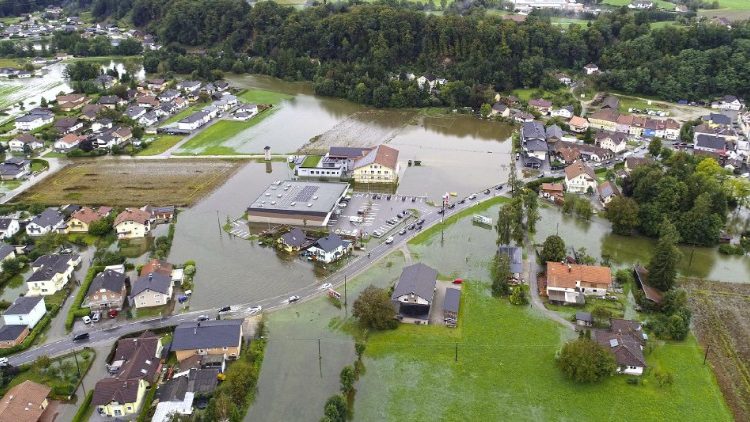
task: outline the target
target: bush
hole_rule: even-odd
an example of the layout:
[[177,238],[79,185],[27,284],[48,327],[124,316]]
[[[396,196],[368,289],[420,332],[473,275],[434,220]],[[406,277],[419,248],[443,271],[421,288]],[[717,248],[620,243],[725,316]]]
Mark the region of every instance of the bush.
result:
[[727,255],[740,255],[740,256],[745,254],[745,250],[741,245],[721,244],[718,249],[719,253]]
[[528,285],[523,284],[514,287],[511,294],[509,298],[510,303],[514,305],[527,305],[529,302],[528,293],[527,295],[529,289]]
[[378,330],[393,329],[399,324],[394,317],[395,315],[388,292],[384,289],[370,285],[366,288],[363,291],[353,304],[353,315],[363,327]]
[[74,301],[66,317],[65,323],[65,327],[67,331],[71,330],[73,326],[75,318],[85,316],[90,313],[90,309],[81,307],[91,283],[96,275],[100,272],[104,270],[104,266],[99,265],[97,266],[92,266],[89,270],[74,299]]
[[595,341],[589,338],[582,336],[575,340],[567,342],[563,347],[557,361],[557,365],[569,379],[579,383],[589,383],[598,381],[615,373],[617,366],[614,355]]

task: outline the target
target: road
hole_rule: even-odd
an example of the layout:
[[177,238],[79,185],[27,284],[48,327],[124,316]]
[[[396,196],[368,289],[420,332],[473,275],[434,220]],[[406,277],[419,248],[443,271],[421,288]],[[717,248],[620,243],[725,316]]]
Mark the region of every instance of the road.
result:
[[40,173],[35,176],[31,176],[20,184],[18,187],[8,192],[0,198],[0,204],[4,204],[31,187],[60,170],[67,165],[67,161],[61,160],[57,158],[51,158],[41,157],[41,155],[45,154],[52,149],[48,149],[41,153],[40,157],[49,163],[49,167],[47,170]]
[[[203,309],[175,315],[147,320],[132,321],[115,327],[89,330],[90,339],[74,343],[72,336],[29,349],[9,357],[9,364],[16,366],[32,362],[39,357],[45,355],[53,357],[68,353],[72,350],[94,345],[112,343],[121,336],[146,330],[174,326],[184,322],[194,321],[201,315],[215,316],[218,309]],[[420,232],[413,230],[402,236],[396,234],[393,243],[386,244],[384,239],[365,254],[353,258],[341,269],[320,284],[329,283],[338,290],[344,283],[366,270],[379,260],[396,250],[406,246],[407,242]],[[252,303],[228,305],[232,305],[233,311],[229,317],[234,318],[242,318],[252,314],[251,307],[261,305],[264,312],[276,310],[292,305],[287,301],[290,295],[300,296],[300,302],[308,301],[327,292],[317,283],[312,283],[306,286],[283,295],[265,298]],[[482,202],[507,193],[507,187],[496,191],[493,187],[489,194],[478,192],[476,200],[468,200],[463,204],[456,203],[455,209],[446,209],[446,216],[454,214]],[[435,209],[420,216],[424,220],[423,231],[442,222],[442,216],[438,213],[439,209]]]
[[527,280],[529,287],[531,299],[531,305],[538,310],[548,318],[572,330],[575,330],[573,323],[567,320],[557,313],[546,308],[540,298],[538,285],[537,274],[538,274],[536,249],[527,236],[526,240],[527,258],[525,265],[527,273]]

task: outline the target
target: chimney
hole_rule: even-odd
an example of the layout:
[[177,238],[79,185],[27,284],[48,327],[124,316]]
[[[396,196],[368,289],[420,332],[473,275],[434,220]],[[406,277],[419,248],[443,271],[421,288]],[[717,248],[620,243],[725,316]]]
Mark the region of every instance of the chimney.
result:
[[570,264],[567,265],[568,271],[569,273],[572,272],[572,268]]
[[149,273],[149,281],[152,281],[153,277],[153,273]]

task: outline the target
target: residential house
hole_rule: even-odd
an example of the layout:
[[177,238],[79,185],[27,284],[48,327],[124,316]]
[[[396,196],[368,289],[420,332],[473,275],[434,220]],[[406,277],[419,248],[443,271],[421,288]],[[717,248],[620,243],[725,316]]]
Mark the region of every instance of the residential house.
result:
[[535,116],[529,113],[520,111],[514,111],[513,113],[513,117],[512,117],[514,121],[520,123],[524,123],[533,122],[535,118]]
[[624,170],[628,173],[632,172],[636,167],[653,163],[653,159],[649,157],[626,157],[624,165]]
[[18,180],[27,177],[30,173],[30,165],[31,161],[29,160],[18,157],[11,157],[0,164],[0,180]]
[[568,75],[564,73],[557,73],[555,76],[558,81],[563,84],[569,87],[572,83],[572,78]]
[[732,119],[728,116],[724,114],[718,113],[710,113],[710,114],[702,117],[701,120],[705,122],[710,127],[716,128],[719,127],[727,127],[732,125]]
[[309,243],[304,232],[300,228],[295,227],[288,232],[279,237],[277,241],[278,244],[281,249],[288,253],[299,252],[305,245]]
[[83,306],[90,308],[91,310],[110,309],[121,310],[127,295],[127,284],[130,280],[124,273],[110,269],[106,269],[96,275],[92,281],[85,297]]
[[574,107],[569,105],[560,108],[554,109],[552,109],[550,115],[553,117],[560,117],[565,119],[569,119],[573,117],[574,115]]
[[143,95],[136,98],[136,104],[141,107],[148,109],[156,108],[160,105],[159,101],[155,96],[151,95]]
[[98,104],[110,109],[114,109],[118,106],[123,106],[127,104],[127,101],[115,95],[109,95],[107,96],[103,96],[99,98]]
[[428,324],[430,311],[434,298],[436,286],[437,274],[436,270],[422,263],[418,263],[403,268],[401,275],[394,288],[391,297],[398,319],[403,322],[418,324]]
[[631,136],[639,137],[643,135],[643,132],[645,128],[647,120],[645,116],[632,116],[632,121],[629,127],[628,132]]
[[26,281],[28,291],[26,296],[35,296],[40,295],[44,296],[51,295],[62,289],[71,280],[74,269],[81,263],[81,256],[74,254],[54,254],[50,255],[44,255],[36,259],[32,265],[33,274]]
[[82,108],[90,100],[83,94],[70,94],[66,95],[58,95],[56,98],[58,108],[62,111],[67,112],[74,110]]
[[93,122],[91,126],[91,130],[95,133],[99,133],[108,129],[110,129],[113,127],[112,120],[107,118],[100,118]]
[[78,147],[81,143],[88,138],[85,136],[77,135],[73,133],[69,133],[56,141],[53,146],[56,152],[63,153],[67,153]]
[[30,380],[26,380],[8,390],[0,401],[0,421],[5,422],[35,422],[55,419],[55,415],[51,415],[48,409],[49,402],[47,398],[52,389],[47,386]]
[[576,162],[565,168],[565,177],[564,184],[567,192],[583,194],[583,193],[596,192],[597,186],[597,179],[594,171],[587,165],[580,161],[576,161]]
[[529,122],[522,125],[520,133],[522,142],[526,142],[530,140],[536,140],[545,141],[546,137],[546,134],[544,126],[542,123],[535,121],[533,122]]
[[675,140],[679,139],[680,134],[681,126],[678,122],[673,119],[667,119],[664,123],[665,127],[664,128],[664,137],[668,140]]
[[511,280],[517,282],[522,281],[523,267],[523,255],[522,250],[519,246],[503,245],[498,245],[498,255],[504,255],[508,258]]
[[137,414],[142,406],[147,390],[148,384],[144,379],[138,378],[121,380],[116,378],[104,378],[96,383],[91,403],[95,407],[98,414],[102,416],[113,417],[124,417]]
[[236,120],[247,120],[253,117],[259,113],[259,110],[257,104],[241,104],[233,113],[233,118]]
[[159,121],[159,117],[157,113],[152,111],[148,112],[139,118],[138,121],[139,124],[146,127],[151,126],[155,124]]
[[399,168],[398,159],[399,151],[386,145],[382,144],[367,153],[365,156],[355,161],[352,174],[355,183],[384,183],[393,184],[397,183]]
[[419,88],[422,89],[428,88],[426,89],[431,92],[448,82],[447,80],[442,78],[438,78],[431,74],[426,74],[416,79]]
[[593,296],[602,297],[606,295],[612,283],[611,271],[609,267],[580,265],[555,262],[547,262],[547,286],[546,291],[550,301],[567,304],[585,304],[585,296]]
[[495,116],[499,116],[504,117],[506,118],[510,116],[510,110],[508,106],[501,102],[497,102],[492,106],[490,115]]
[[105,90],[107,90],[115,86],[118,82],[117,78],[110,75],[105,74],[101,74],[94,79],[94,82]]
[[610,95],[606,95],[599,101],[595,101],[595,103],[598,103],[600,110],[607,110],[618,111],[620,102],[618,97]]
[[30,332],[28,326],[24,324],[25,325],[5,325],[0,328],[0,349],[5,349],[14,347],[23,342]]
[[58,209],[49,207],[45,209],[42,213],[32,219],[26,226],[26,231],[29,236],[35,237],[44,235],[51,232],[60,232],[65,230],[65,217]]
[[210,113],[206,111],[200,111],[195,113],[194,113],[178,122],[178,129],[183,130],[192,131],[197,129],[209,122],[211,119]]
[[46,308],[43,296],[21,296],[15,300],[11,306],[5,310],[3,317],[4,325],[27,325],[31,331],[39,321],[43,318],[46,313]]
[[628,6],[628,8],[632,9],[643,10],[650,9],[654,7],[654,5],[653,1],[649,0],[633,0]]
[[523,148],[528,158],[533,158],[536,160],[528,160],[526,161],[540,164],[546,161],[547,157],[547,153],[549,148],[547,142],[542,140],[532,139],[525,142]]
[[696,136],[694,148],[695,151],[704,151],[721,155],[725,155],[728,150],[727,144],[728,142],[726,138],[722,136],[714,135],[710,135],[700,134]]
[[629,133],[632,125],[636,116],[632,115],[627,115],[623,114],[618,116],[616,123],[616,133]]
[[7,239],[15,235],[20,230],[20,226],[19,222],[17,218],[7,217],[2,217],[0,220],[0,239]]
[[564,164],[568,165],[573,163],[581,158],[581,154],[576,144],[561,141],[553,144],[552,152],[557,159],[561,160]]
[[588,129],[589,125],[588,121],[584,118],[579,116],[573,116],[568,123],[571,131],[578,133],[584,133]]
[[46,109],[34,109],[36,110],[15,119],[14,127],[21,131],[31,131],[54,122],[54,114],[50,111]]
[[710,108],[716,109],[737,111],[741,110],[744,106],[744,105],[736,96],[728,95],[723,97],[717,101],[712,103]]
[[603,109],[605,110],[600,110],[592,114],[589,118],[589,126],[594,129],[599,129],[607,131],[614,132],[617,130],[617,122],[619,115],[617,111],[609,109]]
[[550,113],[552,106],[552,102],[547,100],[541,99],[532,99],[528,101],[528,105],[539,112],[543,115],[547,115]]
[[161,92],[162,91],[167,88],[167,81],[164,79],[149,79],[147,80],[146,81],[146,85],[149,90]]
[[586,75],[593,75],[599,73],[599,69],[598,66],[592,63],[588,64],[584,66],[584,71]]
[[554,124],[549,126],[545,130],[545,139],[548,144],[553,144],[563,139],[564,133],[560,127]]
[[591,327],[593,324],[593,317],[591,313],[583,311],[577,311],[575,315],[576,325],[584,327]]
[[622,374],[631,375],[642,375],[647,365],[643,352],[648,337],[643,330],[640,322],[621,319],[610,319],[610,328],[606,330],[599,329],[594,331],[595,340],[602,346],[611,352],[615,356],[615,360],[618,366],[617,372]]
[[35,151],[44,148],[44,143],[31,134],[21,134],[8,142],[8,147],[11,152],[20,153],[24,153],[28,151],[26,150]]
[[139,309],[142,308],[160,306],[166,305],[172,297],[173,291],[173,284],[170,276],[159,272],[155,272],[139,277],[133,284],[131,288],[131,293],[130,300],[132,305]]
[[98,134],[95,139],[98,148],[111,148],[115,146],[119,146],[130,140],[132,137],[132,130],[128,127],[118,127]]
[[141,208],[142,210],[147,212],[151,215],[151,219],[153,223],[167,223],[173,220],[176,210],[174,206],[155,206],[147,205]]
[[53,126],[58,132],[63,135],[75,132],[83,128],[83,122],[79,122],[76,118],[62,118],[54,122]]
[[240,355],[243,337],[243,319],[228,319],[197,322],[185,322],[180,324],[175,328],[170,349],[176,353],[177,360],[181,362],[194,355],[221,355],[235,359]]
[[146,276],[153,273],[159,273],[164,275],[171,276],[174,270],[174,266],[170,263],[163,260],[155,259],[151,259],[141,268],[140,272],[140,276]]
[[329,263],[333,262],[341,258],[350,252],[352,247],[351,242],[343,240],[338,234],[329,234],[328,236],[318,239],[308,250],[313,258],[314,259],[320,262]]
[[543,183],[540,188],[540,196],[551,201],[555,203],[562,204],[564,196],[564,188],[563,184],[559,183]]
[[600,147],[611,151],[616,154],[625,151],[627,148],[627,143],[628,139],[627,135],[621,132],[613,132],[599,131],[596,135],[595,140],[595,144]]
[[124,338],[117,341],[115,352],[110,364],[107,365],[108,372],[116,378],[121,380],[134,379],[143,379],[150,384],[154,384],[157,380],[161,367],[161,359],[163,352],[163,346],[161,337],[147,330],[136,337]]
[[139,119],[147,113],[147,109],[145,107],[139,106],[134,106],[136,105],[126,108],[128,109],[124,112],[125,116],[133,120],[137,120]]
[[228,82],[224,81],[215,81],[214,84],[215,87],[217,92],[222,92],[227,90],[230,86]]
[[645,299],[656,305],[660,305],[663,299],[663,294],[660,290],[653,287],[648,283],[648,270],[644,267],[640,265],[635,265],[633,269],[634,277],[638,286],[643,291]]
[[[0,263],[7,260],[16,259],[16,249],[14,246],[6,244],[0,244]],[[2,270],[0,267],[0,273]]]
[[192,368],[175,374],[172,379],[161,385],[157,393],[158,402],[151,421],[154,422],[170,422],[174,415],[190,415],[193,411],[193,402],[196,397],[201,396],[210,396],[216,389],[218,385],[219,370],[214,368]]
[[663,138],[664,136],[664,132],[665,126],[663,121],[657,120],[648,118],[650,119],[646,119],[646,123],[643,130],[642,136],[650,138],[656,137]]
[[157,97],[157,98],[161,103],[173,101],[179,97],[180,93],[179,91],[173,89],[169,89],[160,93]]
[[621,196],[620,191],[614,183],[610,181],[606,181],[598,185],[597,189],[600,202],[605,206],[609,204],[613,198],[617,196]]
[[142,210],[134,208],[127,208],[119,214],[118,214],[114,221],[114,225],[119,239],[124,239],[141,238],[145,237],[149,234],[151,227],[151,214]]

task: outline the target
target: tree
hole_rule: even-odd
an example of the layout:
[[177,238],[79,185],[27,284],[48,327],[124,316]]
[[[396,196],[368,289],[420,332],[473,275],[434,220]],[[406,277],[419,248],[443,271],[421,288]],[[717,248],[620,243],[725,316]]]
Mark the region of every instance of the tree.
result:
[[676,266],[682,256],[676,245],[679,239],[679,236],[673,224],[665,220],[661,226],[660,233],[660,237],[648,267],[648,279],[650,285],[662,291],[667,291],[673,286],[676,275]]
[[140,126],[134,126],[132,130],[132,136],[136,139],[140,139],[143,137],[144,133],[144,129]]
[[652,139],[648,147],[648,151],[651,156],[656,158],[660,155],[662,148],[662,142],[660,138],[656,138]]
[[42,97],[40,101],[40,107],[43,108],[47,108],[48,106],[48,102],[45,97]]
[[366,348],[366,343],[362,341],[358,341],[356,342],[355,343],[355,352],[358,361],[361,361],[364,352]]
[[545,239],[540,256],[542,263],[551,262],[560,262],[566,257],[566,245],[562,238],[556,235],[550,235]]
[[347,365],[341,370],[340,375],[341,391],[345,394],[351,393],[354,389],[354,383],[356,380],[356,374],[354,369],[351,365]]
[[510,267],[510,261],[508,256],[503,253],[497,253],[493,259],[491,271],[492,283],[492,295],[496,297],[507,295],[510,293],[510,287],[508,281],[511,276]]
[[535,233],[536,222],[541,219],[538,208],[538,196],[536,192],[532,190],[527,190],[523,196],[524,204],[526,211],[526,220],[527,228],[530,233]]
[[353,305],[353,316],[358,319],[360,324],[366,328],[378,330],[392,329],[397,326],[397,322],[394,317],[395,315],[388,292],[384,289],[375,287],[371,285],[364,289]]
[[485,118],[487,118],[490,114],[492,110],[491,106],[487,103],[484,103],[480,108],[480,115]]
[[639,224],[638,215],[638,205],[636,201],[628,197],[615,196],[607,206],[605,214],[606,218],[612,223],[612,229],[614,233],[622,235],[631,235],[633,231]]
[[563,347],[557,360],[557,364],[566,377],[578,383],[589,383],[596,382],[616,372],[617,365],[613,354],[593,340],[585,337],[579,337],[578,339],[567,342]]
[[528,285],[522,284],[513,287],[512,292],[509,298],[510,303],[514,305],[526,305],[529,303],[528,292],[529,288]]
[[6,274],[15,275],[21,271],[23,267],[23,262],[16,258],[12,259],[7,259],[2,261],[2,265],[0,267],[2,268],[2,272]]
[[498,222],[496,226],[496,230],[498,235],[497,240],[497,245],[509,245],[511,241],[511,230],[512,210],[509,204],[505,204],[505,205],[501,207],[498,213]]
[[593,209],[590,201],[583,198],[579,198],[576,202],[575,207],[575,211],[578,216],[586,220],[590,220],[593,214]]
[[105,236],[111,232],[113,228],[112,224],[113,222],[111,217],[105,217],[107,218],[102,218],[91,223],[89,227],[88,233],[94,236],[101,237]]
[[340,395],[336,395],[329,398],[326,402],[324,408],[324,417],[321,421],[332,422],[344,422],[347,420],[348,410],[348,406],[346,400]]

